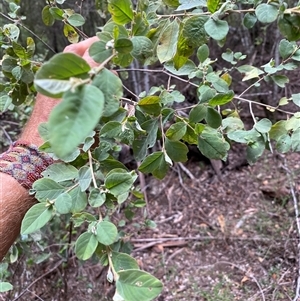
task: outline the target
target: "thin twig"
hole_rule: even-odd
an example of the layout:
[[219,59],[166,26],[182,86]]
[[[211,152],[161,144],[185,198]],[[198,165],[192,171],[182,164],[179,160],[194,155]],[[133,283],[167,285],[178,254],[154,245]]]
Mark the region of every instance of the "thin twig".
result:
[[4,127],[1,126],[1,128],[4,134],[9,141],[9,144],[12,145],[13,143],[13,142],[10,136],[7,132]]
[[[150,213],[147,191],[146,192],[147,187],[146,184],[145,175],[137,169],[138,171],[138,176],[139,178],[141,191],[143,194],[146,205],[147,216],[148,218]],[[141,162],[137,162],[137,163],[138,169],[141,163]]]
[[90,150],[88,150],[88,152],[89,164],[92,178],[93,184],[95,188],[98,188],[94,173],[93,169],[92,160],[92,155]]
[[[147,238],[135,239],[133,238],[129,241],[134,242],[152,242],[161,243],[167,241],[188,240],[192,241],[213,240],[220,240],[224,241],[224,237],[204,236],[198,236],[194,237],[171,237],[151,238]],[[272,239],[271,239],[260,237],[244,238],[246,237],[226,237],[227,240],[246,241],[253,241],[268,242],[283,241],[287,240],[283,238],[281,239],[276,238]],[[296,241],[299,239],[290,239],[290,241]]]
[[36,279],[29,285],[28,285],[26,289],[21,292],[15,299],[12,300],[14,301],[19,300],[21,296],[22,297],[26,292],[28,292],[30,287],[31,287],[36,283],[46,276],[51,273],[59,267],[64,261],[64,259],[61,260],[51,269],[47,272],[42,275]]
[[180,162],[177,163],[180,168],[184,171],[191,180],[195,180],[195,176]]

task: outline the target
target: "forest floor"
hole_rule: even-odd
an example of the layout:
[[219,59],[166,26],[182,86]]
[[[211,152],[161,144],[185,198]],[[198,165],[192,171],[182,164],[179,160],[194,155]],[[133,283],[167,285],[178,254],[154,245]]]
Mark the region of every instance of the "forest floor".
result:
[[[244,163],[245,150],[239,146],[234,146],[228,159],[228,165],[207,164],[192,157],[185,165],[175,165],[163,182],[150,177],[146,178],[149,214],[158,226],[154,229],[137,231],[132,225],[127,230],[134,234],[131,239],[134,248],[132,253],[142,268],[158,277],[164,284],[164,290],[156,301],[186,301],[231,301],[235,300],[262,301],[283,301],[294,300],[299,279],[299,231],[295,214],[295,202],[291,190],[291,179],[293,182],[292,189],[299,201],[300,187],[300,153],[280,155],[266,152],[258,162],[251,166]],[[10,265],[8,279],[14,285],[14,289],[10,294],[0,295],[0,300],[89,301],[96,301],[112,300],[113,288],[106,280],[106,268],[102,268],[96,261],[90,260],[83,263],[73,257],[66,263],[62,261],[61,255],[55,254],[43,259],[43,249],[36,240],[16,263]],[[135,216],[136,221],[141,217]]]

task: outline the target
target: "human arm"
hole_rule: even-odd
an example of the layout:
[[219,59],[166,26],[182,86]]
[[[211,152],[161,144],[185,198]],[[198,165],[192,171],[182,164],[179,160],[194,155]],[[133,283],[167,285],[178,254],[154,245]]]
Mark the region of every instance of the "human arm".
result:
[[[34,197],[30,196],[27,189],[21,186],[19,182],[11,176],[5,173],[0,172],[0,261],[1,261],[19,234],[22,220],[28,209],[36,203]],[[39,147],[43,142],[38,132],[38,128],[39,124],[47,121],[50,113],[55,105],[58,103],[58,99],[54,99],[38,94],[36,98],[36,103],[32,114],[19,140],[24,141],[28,144],[33,144]],[[65,52],[71,52],[83,57],[91,66],[95,66],[97,64],[88,56],[88,49],[92,43],[99,40],[95,37],[73,45],[66,47]]]

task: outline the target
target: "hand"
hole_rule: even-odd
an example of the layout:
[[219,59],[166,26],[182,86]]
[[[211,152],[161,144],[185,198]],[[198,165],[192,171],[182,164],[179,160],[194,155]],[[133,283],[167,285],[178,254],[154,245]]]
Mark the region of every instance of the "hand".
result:
[[[38,93],[36,99],[36,103],[32,114],[30,119],[21,136],[20,139],[29,143],[32,143],[38,146],[40,146],[43,142],[38,132],[38,128],[39,124],[47,121],[50,114],[54,106],[58,104],[59,100],[55,99],[42,95]],[[78,43],[69,45],[65,48],[64,52],[70,52],[78,55],[85,59],[92,68],[98,65],[89,55],[88,52],[89,47],[95,42],[100,40],[96,37],[93,37]]]

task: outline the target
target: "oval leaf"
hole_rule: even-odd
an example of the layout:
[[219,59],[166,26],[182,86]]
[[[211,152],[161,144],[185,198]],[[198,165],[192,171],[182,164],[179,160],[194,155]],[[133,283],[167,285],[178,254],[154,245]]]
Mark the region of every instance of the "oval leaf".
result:
[[[36,74],[36,80],[44,80],[46,79],[51,80],[57,79],[55,80],[67,80],[71,77],[78,77],[87,76],[87,74],[91,69],[87,62],[82,58],[72,53],[61,53],[55,55],[38,70]],[[35,84],[37,91],[49,96],[58,98],[62,96],[61,91],[57,93],[53,94],[48,93],[41,87],[37,84]]]
[[97,232],[96,236],[98,241],[104,245],[108,245],[106,246],[113,244],[117,238],[118,234],[118,231],[116,227],[113,223],[107,221],[103,221],[97,224]]
[[62,214],[66,214],[71,212],[72,204],[72,200],[71,196],[67,193],[61,193],[63,194],[59,195],[55,201],[55,208],[56,208],[58,213]]
[[13,286],[8,282],[0,282],[0,293],[3,293],[9,291],[13,289]]
[[128,23],[133,20],[133,15],[132,4],[130,0],[121,0],[123,1],[115,0],[109,0],[108,3],[108,9],[112,16],[113,21],[118,24],[123,25]]
[[205,118],[206,121],[208,125],[212,127],[212,128],[216,128],[216,129],[221,126],[222,122],[222,118],[218,111],[211,107],[207,107],[207,114]]
[[32,233],[41,228],[51,219],[53,210],[52,206],[48,206],[47,207],[45,203],[38,203],[31,207],[26,213],[23,220],[22,219],[21,230],[21,234],[28,234]]
[[175,20],[171,23],[170,23],[162,34],[159,40],[159,44],[157,48],[157,54],[158,58],[161,63],[171,60],[174,56],[176,52],[177,47],[177,43],[179,32],[179,26],[177,20]]
[[73,92],[69,91],[64,94],[63,101],[51,112],[49,120],[49,139],[54,152],[59,157],[63,157],[71,154],[80,143],[84,140],[97,124],[102,114],[104,103],[104,97],[102,92],[94,86],[90,85],[86,85]]
[[218,20],[220,19],[215,20],[211,18],[205,23],[204,27],[208,35],[214,39],[215,40],[221,40],[225,38],[226,37],[229,30],[229,27],[227,22],[223,20]]
[[129,255],[124,253],[116,252],[112,252],[112,256],[111,257],[114,268],[116,272],[117,272],[130,269],[134,269],[138,270],[139,268],[139,266],[136,260]]
[[79,236],[75,244],[75,253],[78,258],[82,260],[86,260],[90,258],[94,253],[97,247],[98,243],[98,242],[95,235],[89,232],[85,232]]
[[276,6],[269,4],[264,3],[260,4],[256,7],[255,12],[256,15],[258,20],[263,23],[270,23],[276,20],[278,15],[278,8],[276,8]]
[[144,271],[136,270],[126,270],[118,272],[119,277],[116,283],[117,292],[126,300],[135,301],[148,301],[152,300],[160,294],[164,285],[156,278],[150,274]]

